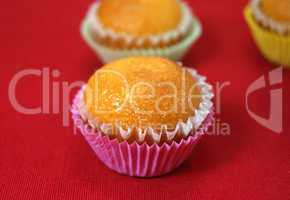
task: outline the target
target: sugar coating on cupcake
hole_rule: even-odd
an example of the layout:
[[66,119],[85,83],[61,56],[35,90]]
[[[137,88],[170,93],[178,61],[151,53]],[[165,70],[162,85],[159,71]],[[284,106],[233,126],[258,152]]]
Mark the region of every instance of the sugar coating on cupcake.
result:
[[[85,109],[82,114],[89,119],[91,124],[97,128],[105,126],[108,135],[118,138],[120,140],[126,140],[130,142],[163,143],[181,139],[187,137],[189,133],[195,129],[195,125],[200,125],[205,118],[211,106],[209,101],[210,97],[203,96],[204,91],[209,88],[201,88],[198,81],[192,75],[190,72],[178,64],[167,59],[156,57],[132,57],[112,62],[96,71],[94,75],[89,79],[84,92],[83,98]],[[201,103],[204,108],[201,109]],[[205,102],[204,98],[208,98]]]
[[290,32],[290,0],[252,0],[252,4],[251,4],[253,15],[257,21],[259,23],[266,28],[267,28],[275,32],[282,34],[289,34]]
[[88,20],[90,24],[91,33],[96,41],[101,44],[113,48],[140,48],[163,47],[175,44],[183,39],[193,28],[193,22],[192,15],[188,7],[183,3],[178,0],[145,0],[127,0],[123,1],[115,0],[101,0],[100,2],[96,3],[88,13]]
[[[179,120],[186,121],[188,117],[194,115],[194,111],[190,107],[194,108],[198,106],[200,102],[200,94],[199,89],[195,81],[189,73],[174,62],[161,58],[149,57],[151,58],[137,57],[116,61],[106,65],[92,76],[88,82],[88,86],[85,92],[85,101],[90,113],[100,121],[104,123],[113,123],[117,122],[121,124],[126,128],[139,126],[141,121],[150,126],[161,124],[175,127]],[[189,95],[190,89],[192,94],[197,98],[192,98],[189,103],[186,98]],[[106,112],[98,112],[101,110],[106,110]],[[93,98],[94,95],[99,98]],[[93,102],[88,101],[91,98]]]
[[181,20],[181,11],[179,2],[175,0],[133,0],[102,0],[99,8],[99,12],[97,14],[100,20],[104,27],[109,28],[118,33],[126,33],[135,36],[143,36],[155,34],[161,34],[176,28]]
[[263,0],[261,3],[261,8],[264,13],[275,20],[276,20],[282,23],[290,23],[290,0]]

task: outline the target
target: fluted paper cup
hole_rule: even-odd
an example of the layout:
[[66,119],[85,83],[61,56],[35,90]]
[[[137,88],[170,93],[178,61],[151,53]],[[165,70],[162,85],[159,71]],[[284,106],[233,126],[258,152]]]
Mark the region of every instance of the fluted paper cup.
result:
[[288,35],[282,35],[266,29],[261,26],[261,25],[257,23],[252,14],[252,10],[250,6],[247,6],[244,11],[245,18],[247,22],[253,36],[255,42],[257,46],[261,52],[264,57],[270,61],[277,64],[282,65],[286,68],[290,68],[290,36]]
[[116,139],[111,139],[103,134],[91,128],[89,124],[82,119],[78,112],[77,106],[80,100],[78,94],[73,101],[72,112],[72,117],[75,125],[80,131],[99,159],[109,168],[119,173],[131,176],[142,177],[150,177],[159,176],[170,172],[175,169],[187,159],[195,146],[207,130],[212,123],[213,119],[213,112],[211,111],[199,129],[195,133],[190,135],[186,138],[177,143],[175,141],[170,144],[165,143],[161,145],[156,144],[150,145],[145,143],[139,144],[135,142],[130,144],[126,141],[120,142]]

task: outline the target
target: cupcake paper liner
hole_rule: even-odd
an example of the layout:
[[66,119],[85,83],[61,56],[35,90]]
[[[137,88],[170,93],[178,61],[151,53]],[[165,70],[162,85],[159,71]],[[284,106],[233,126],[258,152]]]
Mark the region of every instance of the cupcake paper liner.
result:
[[244,14],[247,22],[249,26],[255,42],[263,55],[270,61],[288,68],[290,67],[290,35],[283,35],[267,30],[257,23],[253,17],[252,13],[252,9],[248,5],[245,9]]
[[170,172],[175,169],[186,160],[198,142],[211,125],[213,121],[213,111],[210,112],[200,127],[195,133],[190,135],[185,139],[183,139],[178,143],[174,141],[170,144],[165,143],[161,145],[156,144],[150,145],[145,143],[139,144],[135,142],[130,144],[126,141],[120,142],[116,139],[110,139],[109,137],[94,129],[86,122],[82,119],[78,112],[77,106],[80,102],[79,95],[76,95],[73,102],[72,109],[72,116],[75,126],[79,128],[82,134],[97,156],[108,168],[122,174],[139,177],[150,177],[159,176]]
[[193,18],[193,27],[191,32],[181,41],[177,44],[162,48],[147,48],[141,49],[143,48],[131,49],[114,49],[98,44],[93,38],[89,30],[89,23],[86,18],[81,25],[81,33],[83,38],[89,46],[93,49],[96,54],[100,56],[101,60],[105,63],[111,62],[111,61],[122,58],[132,56],[157,56],[166,57],[173,60],[180,60],[187,52],[191,46],[200,36],[202,32],[202,28],[200,23],[197,18]]

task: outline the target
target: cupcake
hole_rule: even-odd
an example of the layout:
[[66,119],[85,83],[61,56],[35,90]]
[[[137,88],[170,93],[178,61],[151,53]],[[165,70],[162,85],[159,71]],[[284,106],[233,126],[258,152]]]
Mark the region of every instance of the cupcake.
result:
[[81,32],[84,39],[89,45],[100,57],[104,62],[108,62],[125,57],[134,56],[158,56],[167,57],[178,61],[188,50],[193,43],[197,40],[201,33],[201,27],[199,21],[192,14],[188,6],[184,3],[178,0],[121,0],[101,0],[92,4],[81,26]]
[[194,70],[183,67],[179,64],[161,57],[129,57],[109,63],[96,71],[77,94],[74,100],[72,108],[73,119],[75,124],[101,161],[111,169],[120,173],[132,176],[147,177],[158,176],[169,172],[178,167],[190,154],[196,144],[211,124],[213,119],[213,105],[211,101],[213,94],[210,85],[205,82],[205,77],[198,75]]
[[246,7],[245,12],[245,17],[253,35],[254,39],[262,53],[268,60],[277,64],[284,65],[290,67],[290,0],[252,0],[249,6]]

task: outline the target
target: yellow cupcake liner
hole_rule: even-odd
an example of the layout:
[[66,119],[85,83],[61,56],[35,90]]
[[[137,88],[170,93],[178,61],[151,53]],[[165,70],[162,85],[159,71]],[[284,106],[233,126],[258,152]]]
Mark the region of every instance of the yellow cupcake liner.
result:
[[89,24],[86,18],[81,25],[81,34],[83,38],[86,42],[94,51],[101,59],[105,63],[122,58],[133,56],[157,56],[164,57],[168,58],[172,60],[179,61],[187,53],[191,46],[200,36],[202,32],[202,28],[200,23],[197,18],[193,18],[193,30],[188,35],[188,36],[178,43],[174,45],[162,48],[154,48],[120,49],[113,49],[97,43],[93,38],[89,30]]
[[269,30],[267,30],[257,23],[253,17],[252,13],[252,9],[248,6],[247,6],[244,11],[245,18],[249,26],[255,42],[263,55],[265,57],[270,61],[277,64],[281,65],[285,67],[290,68],[290,35],[284,36]]

